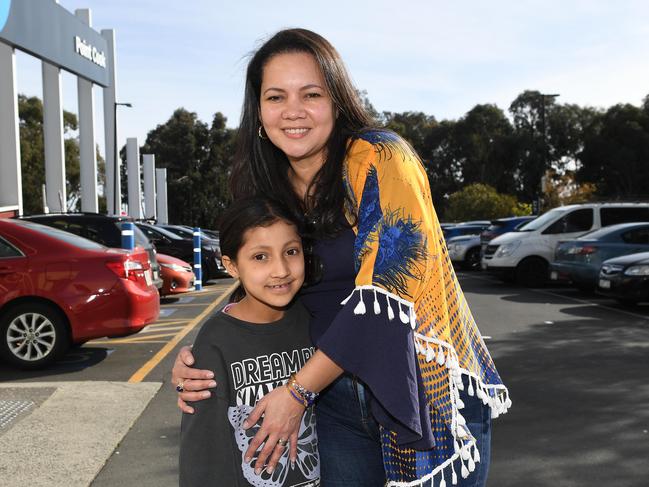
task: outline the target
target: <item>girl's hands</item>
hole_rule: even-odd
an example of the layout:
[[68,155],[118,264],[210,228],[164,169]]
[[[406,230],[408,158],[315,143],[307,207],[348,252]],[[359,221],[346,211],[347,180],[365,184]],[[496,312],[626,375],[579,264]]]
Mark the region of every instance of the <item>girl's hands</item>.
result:
[[[284,385],[276,388],[260,400],[242,426],[247,429],[257,423],[263,415],[263,421],[259,430],[250,443],[245,455],[245,461],[250,462],[258,448],[264,444],[254,465],[255,473],[260,474],[266,464],[266,472],[271,474],[275,468],[286,447],[290,447],[289,458],[292,464],[297,460],[297,440],[302,417],[305,411],[305,407],[295,400]],[[278,443],[280,439],[289,441],[285,446]]]
[[184,391],[178,393],[178,407],[185,413],[193,414],[195,410],[184,401],[198,401],[211,397],[211,392],[206,389],[216,387],[217,383],[213,380],[214,376],[213,371],[196,369],[191,367],[194,363],[194,358],[191,352],[191,347],[185,346],[180,349],[175,361],[172,370],[171,382],[174,388],[181,383]]

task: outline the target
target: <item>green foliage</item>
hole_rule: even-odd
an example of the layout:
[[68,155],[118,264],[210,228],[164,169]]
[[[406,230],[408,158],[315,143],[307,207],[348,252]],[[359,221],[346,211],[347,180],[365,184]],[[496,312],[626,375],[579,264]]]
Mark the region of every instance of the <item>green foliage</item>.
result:
[[596,188],[595,184],[586,182],[582,183],[577,182],[575,176],[575,172],[571,170],[567,170],[562,173],[555,171],[548,171],[546,174],[547,181],[545,185],[543,200],[544,204],[543,210],[551,209],[557,206],[584,203],[594,200],[596,192]]
[[610,108],[594,120],[590,132],[584,142],[584,149],[580,156],[581,165],[577,173],[577,181],[582,182],[590,182],[596,184],[598,196],[608,199],[648,198],[649,194],[649,111],[644,107],[640,108],[629,104],[620,104]]
[[491,185],[501,191],[514,192],[514,160],[513,128],[503,111],[494,105],[487,105],[476,106],[457,122],[454,129],[454,139],[456,146],[457,165],[461,167],[461,180],[464,185],[476,182]]
[[[493,104],[478,104],[458,120],[438,120],[433,116],[417,111],[398,113],[376,111],[365,91],[358,92],[363,104],[376,120],[405,138],[418,153],[427,172],[435,205],[439,213],[447,219],[474,219],[530,213],[531,202],[539,196],[542,176],[550,175],[550,187],[544,195],[545,206],[603,198],[631,199],[649,197],[649,96],[645,97],[640,106],[617,105],[604,110],[559,103],[560,98],[544,96],[538,91],[526,90],[511,103],[508,114]],[[156,155],[156,166],[168,168],[168,198],[170,221],[214,228],[219,216],[230,200],[227,182],[233,156],[235,130],[226,127],[226,118],[217,112],[209,125],[201,120],[194,113],[179,107],[167,121],[149,132],[141,152]],[[42,102],[38,99],[20,95],[19,102],[24,206],[26,212],[42,212],[41,189],[44,179],[42,117]],[[79,197],[79,165],[78,144],[74,135],[78,122],[75,114],[64,112],[68,207],[74,207]],[[104,185],[104,162],[98,157],[99,184]],[[123,197],[126,198],[126,163],[122,167]],[[105,200],[100,196],[100,208],[105,208]]]
[[511,216],[519,216],[531,214],[531,208],[525,205],[521,205],[514,196],[499,193],[491,186],[479,183],[475,183],[465,187],[461,190],[450,195],[448,199],[448,205],[443,217],[447,221],[464,221],[482,219],[493,219]]
[[584,140],[599,112],[594,108],[559,104],[556,97],[544,95],[537,91],[527,90],[519,95],[511,104],[509,110],[513,119],[515,146],[514,161],[517,177],[516,194],[529,202],[539,194],[541,177],[549,170],[553,169],[561,171],[576,161],[583,148]]
[[179,108],[173,114],[168,121],[149,132],[141,153],[155,154],[157,168],[167,168],[168,200],[169,219],[171,223],[185,224],[210,228],[215,228],[220,215],[231,199],[226,185],[232,161],[235,130],[226,128],[226,118],[220,113],[215,114],[210,126],[199,120],[196,113]]
[[[38,97],[27,97],[23,95],[18,96],[22,182],[23,206],[25,214],[39,213],[43,212],[42,186],[45,182],[43,128],[43,103]],[[64,130],[64,144],[66,179],[67,205],[68,209],[75,209],[80,196],[79,163],[79,147],[77,138],[71,133],[78,129],[77,115],[64,110],[63,114]]]

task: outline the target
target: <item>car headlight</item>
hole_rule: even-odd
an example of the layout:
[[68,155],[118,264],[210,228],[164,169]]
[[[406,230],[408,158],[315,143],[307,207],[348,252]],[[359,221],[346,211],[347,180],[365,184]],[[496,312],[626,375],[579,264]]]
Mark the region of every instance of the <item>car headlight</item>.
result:
[[183,271],[185,270],[184,266],[179,265],[174,263],[170,264],[165,263],[161,263],[160,266],[163,267],[168,268],[174,271]]
[[499,246],[499,247],[495,254],[496,258],[509,256],[513,254],[521,244],[520,240],[508,243]]
[[625,275],[630,276],[649,276],[649,265],[635,265],[628,267],[624,272]]

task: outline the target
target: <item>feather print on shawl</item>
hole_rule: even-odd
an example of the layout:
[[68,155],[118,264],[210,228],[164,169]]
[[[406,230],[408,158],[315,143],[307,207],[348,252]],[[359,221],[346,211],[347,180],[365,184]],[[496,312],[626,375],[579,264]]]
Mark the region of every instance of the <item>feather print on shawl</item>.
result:
[[359,377],[370,389],[373,397],[372,412],[381,426],[384,465],[389,486],[420,486],[436,478],[441,485],[471,474],[480,458],[475,441],[466,427],[459,391],[468,386],[468,395],[474,395],[491,408],[492,418],[506,412],[511,402],[478,330],[453,270],[432,201],[427,175],[420,161],[408,144],[392,132],[377,130],[367,132],[350,142],[344,166],[344,181],[351,203],[346,210],[349,221],[356,221],[354,254],[356,269],[355,288],[328,329],[316,345],[347,371]]

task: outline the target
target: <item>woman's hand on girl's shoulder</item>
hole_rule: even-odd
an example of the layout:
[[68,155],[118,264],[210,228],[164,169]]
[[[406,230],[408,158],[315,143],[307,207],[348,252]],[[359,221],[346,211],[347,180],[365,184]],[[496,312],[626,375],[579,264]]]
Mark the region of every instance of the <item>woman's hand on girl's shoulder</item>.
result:
[[172,370],[171,383],[176,389],[181,389],[178,394],[178,406],[183,413],[194,414],[194,409],[185,402],[187,401],[194,402],[209,398],[212,393],[207,389],[216,387],[216,383],[214,380],[214,373],[211,371],[191,368],[195,361],[190,346],[184,346],[180,350],[176,357]]

